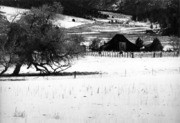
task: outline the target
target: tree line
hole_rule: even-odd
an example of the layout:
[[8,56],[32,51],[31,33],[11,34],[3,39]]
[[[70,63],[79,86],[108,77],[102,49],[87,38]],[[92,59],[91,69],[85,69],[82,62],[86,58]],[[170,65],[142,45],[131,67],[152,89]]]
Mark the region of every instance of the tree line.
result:
[[124,13],[132,16],[134,20],[143,21],[147,20],[147,19],[154,23],[159,23],[162,29],[162,35],[173,35],[180,36],[180,15],[179,17],[180,11],[180,4],[179,0],[122,0],[122,2],[120,3],[118,12]]

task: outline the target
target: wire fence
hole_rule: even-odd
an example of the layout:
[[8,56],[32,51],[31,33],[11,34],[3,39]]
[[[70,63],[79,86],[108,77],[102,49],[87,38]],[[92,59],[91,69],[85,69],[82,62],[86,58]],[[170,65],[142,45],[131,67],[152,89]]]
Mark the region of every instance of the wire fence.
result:
[[85,55],[90,56],[106,57],[118,57],[122,58],[120,57],[125,58],[140,58],[147,57],[151,58],[160,57],[177,57],[179,56],[179,52],[178,51],[174,52],[117,52],[109,51],[111,52],[105,51],[101,52],[86,52]]

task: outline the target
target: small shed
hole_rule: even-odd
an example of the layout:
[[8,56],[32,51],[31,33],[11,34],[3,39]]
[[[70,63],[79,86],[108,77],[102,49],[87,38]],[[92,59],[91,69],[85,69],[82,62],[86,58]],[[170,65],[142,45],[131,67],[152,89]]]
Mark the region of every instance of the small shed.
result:
[[155,38],[152,43],[145,46],[145,51],[151,51],[149,52],[154,51],[162,51],[163,49],[163,47],[159,39],[157,38]]

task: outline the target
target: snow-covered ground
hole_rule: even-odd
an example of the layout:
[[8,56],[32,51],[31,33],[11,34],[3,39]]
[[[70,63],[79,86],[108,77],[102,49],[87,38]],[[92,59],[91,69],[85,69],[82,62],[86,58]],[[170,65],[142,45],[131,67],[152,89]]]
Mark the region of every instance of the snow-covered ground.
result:
[[176,57],[174,58],[170,57],[156,58],[133,58],[135,59],[129,58],[123,58],[103,57],[96,57],[88,56],[84,58],[83,58],[80,60],[74,62],[71,68],[66,71],[72,72],[75,71],[83,71],[92,72],[96,71],[104,73],[108,73],[108,75],[116,76],[114,75],[120,76],[124,76],[125,72],[127,76],[138,76],[149,75],[169,74],[180,73],[180,65],[179,60],[180,62],[180,57]]
[[[91,57],[89,56],[85,58],[81,58],[73,63],[73,67],[67,71],[100,71],[107,74],[84,76],[77,76],[75,80],[72,76],[68,77],[48,76],[50,77],[34,77],[0,78],[3,79],[16,79],[16,81],[0,81],[0,123],[60,123],[58,122],[66,123],[147,123],[180,123],[180,100],[179,96],[180,92],[180,63],[179,65],[180,58],[137,58],[133,59],[129,58],[115,58]],[[24,78],[27,81],[19,81]]]
[[95,22],[93,21],[81,18],[70,16],[58,14],[55,19],[54,22],[54,24],[60,26],[58,27],[70,28],[86,24],[91,24]]
[[2,12],[2,14],[6,16],[9,22],[10,20],[10,22],[15,18],[17,20],[20,18],[23,13],[28,11],[30,11],[26,9],[22,9],[13,7],[1,6],[0,4],[0,12]]
[[[63,77],[58,76],[40,77],[14,77],[10,78],[4,77],[0,78],[0,123],[78,123],[157,123],[180,123],[180,97],[179,99],[180,91],[180,70],[179,57],[148,58],[123,58],[101,57],[96,57],[88,56],[84,58],[79,58],[73,62],[72,67],[66,71],[71,72],[77,71],[84,72],[100,72],[103,74],[84,76],[77,76],[75,80],[73,76]],[[80,34],[107,32],[112,32],[117,31],[121,33],[131,33],[141,31],[149,28],[149,24],[137,22],[136,23],[130,22],[131,25],[137,25],[143,27],[124,27],[106,23],[107,24],[95,24],[87,27],[94,22],[89,20],[67,16],[57,15],[57,16],[53,23],[65,28],[69,28],[85,24],[88,31],[76,32]],[[0,11],[5,12],[8,17],[17,13],[22,11],[20,10],[14,9],[7,7],[0,7]],[[32,68],[27,70],[27,66],[23,66],[20,73],[33,73],[36,71]],[[7,72],[12,74],[12,68]],[[126,20],[126,16],[121,19]],[[75,18],[75,22],[71,21]],[[105,20],[101,20],[100,21],[105,22]]]
[[[79,57],[81,58],[75,59],[72,63],[72,67],[66,70],[66,72],[72,72],[76,71],[85,72],[97,72],[104,73],[108,74],[108,76],[112,75],[113,76],[117,75],[118,76],[133,76],[152,75],[159,75],[180,73],[180,65],[179,60],[180,62],[180,57],[172,57],[152,58],[130,58],[102,57],[85,56],[85,58]],[[27,66],[23,66],[21,69],[20,73],[36,73],[35,69],[33,67],[28,69],[27,70]],[[6,73],[12,73],[14,68],[10,68]]]

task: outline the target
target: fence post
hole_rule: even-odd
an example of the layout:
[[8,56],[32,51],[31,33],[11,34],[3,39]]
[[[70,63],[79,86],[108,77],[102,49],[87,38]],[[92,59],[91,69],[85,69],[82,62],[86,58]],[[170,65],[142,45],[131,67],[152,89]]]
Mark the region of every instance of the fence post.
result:
[[174,51],[174,56],[175,58],[176,54]]
[[155,59],[155,53],[154,51],[153,56]]
[[132,51],[131,54],[132,58],[134,58],[134,53]]
[[77,74],[75,70],[74,73],[74,79],[75,79]]
[[176,53],[178,58],[179,54],[179,48],[177,52]]

